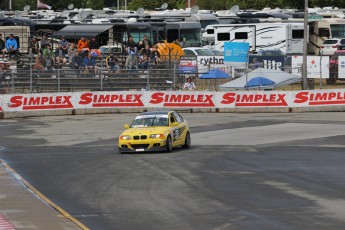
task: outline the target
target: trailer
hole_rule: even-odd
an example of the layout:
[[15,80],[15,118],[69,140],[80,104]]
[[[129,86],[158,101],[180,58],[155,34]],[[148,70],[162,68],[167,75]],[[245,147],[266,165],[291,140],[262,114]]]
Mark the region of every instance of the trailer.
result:
[[313,54],[319,55],[321,46],[326,39],[335,38],[344,38],[345,36],[345,19],[335,18],[329,18],[325,19],[312,21],[308,22],[309,26],[310,39],[308,45],[308,53]]
[[261,50],[270,50],[275,49],[280,50],[285,54],[303,54],[303,45],[304,29],[302,23],[256,23],[254,24],[227,24],[211,25],[205,28],[205,33],[203,34],[204,40],[214,40],[212,45],[216,50],[224,51],[224,42],[245,42],[249,43],[251,52],[255,53]]

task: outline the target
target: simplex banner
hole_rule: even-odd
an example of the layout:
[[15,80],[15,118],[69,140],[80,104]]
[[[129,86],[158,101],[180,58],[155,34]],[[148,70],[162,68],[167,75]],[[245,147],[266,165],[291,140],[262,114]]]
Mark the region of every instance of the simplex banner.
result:
[[303,107],[345,105],[345,89],[332,89],[328,90],[298,91],[239,91],[223,92],[201,91],[115,91],[89,92],[59,93],[27,94],[10,94],[0,95],[0,112],[9,112],[32,111],[59,110],[82,109],[117,108],[152,108],[163,109],[184,108],[188,109],[197,108],[256,108]]

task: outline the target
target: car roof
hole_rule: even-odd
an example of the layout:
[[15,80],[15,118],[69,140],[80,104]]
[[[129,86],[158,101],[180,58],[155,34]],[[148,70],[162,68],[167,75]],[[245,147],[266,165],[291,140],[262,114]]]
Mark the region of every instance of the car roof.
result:
[[161,114],[166,115],[167,115],[171,112],[173,111],[151,111],[149,112],[145,112],[138,114],[141,115],[163,115]]
[[198,47],[187,47],[182,49],[183,50],[195,50],[206,49],[208,48]]

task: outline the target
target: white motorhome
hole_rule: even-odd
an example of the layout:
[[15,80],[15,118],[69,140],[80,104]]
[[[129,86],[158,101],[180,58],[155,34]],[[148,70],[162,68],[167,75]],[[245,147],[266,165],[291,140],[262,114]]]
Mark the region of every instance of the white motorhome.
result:
[[344,38],[345,36],[345,19],[333,18],[328,18],[330,19],[317,20],[309,22],[309,27],[310,39],[308,45],[308,52],[311,53],[318,55],[320,51],[320,48],[325,40],[327,39],[334,38]]
[[205,28],[205,34],[203,34],[205,40],[214,40],[213,47],[218,50],[224,51],[224,42],[248,42],[250,46],[250,51],[255,52],[262,50],[269,50],[276,49],[281,51],[286,54],[303,54],[303,23],[258,23],[256,24],[227,24],[211,25]]

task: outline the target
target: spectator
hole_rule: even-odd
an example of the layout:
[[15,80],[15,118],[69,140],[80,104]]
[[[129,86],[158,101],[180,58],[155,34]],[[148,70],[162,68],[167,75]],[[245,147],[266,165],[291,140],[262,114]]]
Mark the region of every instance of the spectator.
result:
[[151,43],[148,39],[147,35],[144,35],[144,38],[142,42],[143,42],[144,47],[146,47],[148,45],[151,49]]
[[75,47],[75,43],[70,43],[70,46],[68,50],[68,59],[69,63],[72,63],[72,60],[75,55],[77,51],[77,49]]
[[99,45],[98,42],[97,42],[95,37],[93,36],[90,41],[89,44],[89,49],[91,50],[95,49],[99,49]]
[[145,54],[149,59],[151,56],[151,50],[149,45],[146,45],[144,49],[143,49],[141,53],[142,53],[143,56]]
[[93,56],[91,52],[89,52],[87,56],[87,57],[84,58],[84,68],[86,72],[89,72],[89,70],[93,70],[95,75],[97,72],[97,68],[96,64],[95,59]]
[[173,43],[181,47],[182,49],[183,45],[179,42],[179,40],[180,39],[176,38]]
[[142,54],[139,59],[139,63],[138,65],[139,69],[148,69],[149,59],[149,58],[146,54]]
[[48,35],[46,32],[45,35],[44,33],[40,42],[40,52],[43,53],[43,51],[48,45],[49,43],[50,45],[50,41],[48,39]]
[[35,60],[35,64],[33,65],[33,69],[36,69],[42,72],[44,71],[44,68],[43,61],[42,57],[40,53],[38,53]]
[[31,53],[34,54],[38,54],[39,52],[39,43],[36,37],[37,36],[34,36],[31,41],[30,45]]
[[188,77],[183,87],[183,90],[196,90],[196,86],[195,86],[194,82],[193,82],[191,77]]
[[150,56],[151,60],[155,63],[153,64],[157,64],[161,61],[160,58],[160,53],[158,51],[158,46],[156,46],[158,45],[154,46],[152,51],[151,54],[151,58]]
[[86,56],[89,50],[89,42],[86,38],[85,35],[82,35],[82,36],[78,42],[77,49],[80,54],[82,57]]
[[138,60],[137,55],[133,52],[135,51],[131,51],[129,55],[127,56],[125,64],[127,70],[128,69],[132,69],[130,70],[134,69],[137,70],[138,68]]
[[132,36],[130,34],[127,44],[127,49],[129,56],[132,50],[133,52],[133,49],[136,55],[137,52],[137,45],[134,41]]
[[143,43],[143,41],[139,41],[138,48],[138,52],[141,52],[145,47]]
[[43,63],[46,70],[53,69],[54,69],[55,62],[55,58],[54,53],[52,49],[51,44],[47,44],[49,45],[43,50]]
[[76,51],[74,56],[71,60],[71,68],[74,69],[79,69],[83,67],[84,61],[82,57],[80,56],[78,51]]
[[118,60],[115,56],[114,58],[114,54],[112,51],[107,58],[106,56],[106,64],[108,72],[110,72],[112,70],[118,71],[120,68],[120,66],[118,64]]
[[76,51],[74,56],[72,57],[70,63],[71,69],[73,69],[77,70],[77,76],[78,78],[80,73],[79,69],[82,69],[84,64],[84,61],[82,57],[80,56],[78,51]]
[[10,36],[6,41],[6,51],[9,55],[9,57],[10,59],[12,55],[16,55],[18,51],[18,45],[16,40],[13,36],[13,34],[10,34]]
[[69,44],[65,37],[66,36],[62,36],[61,41],[59,41],[59,48],[61,44],[61,51],[63,56],[65,57],[66,53],[67,55],[68,50],[68,46]]
[[63,48],[62,44],[59,43],[58,46],[55,51],[56,63],[60,64],[63,63],[65,64],[67,60],[66,60],[65,56],[65,52]]
[[6,51],[6,46],[5,42],[2,37],[2,34],[0,34],[0,51],[2,54],[2,59],[4,59],[4,54]]

